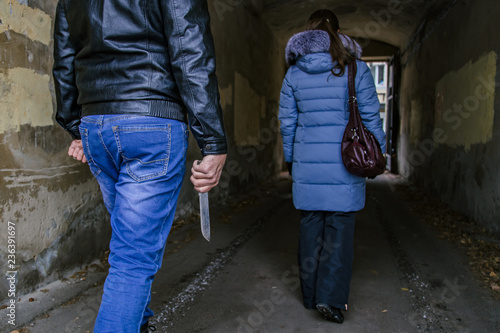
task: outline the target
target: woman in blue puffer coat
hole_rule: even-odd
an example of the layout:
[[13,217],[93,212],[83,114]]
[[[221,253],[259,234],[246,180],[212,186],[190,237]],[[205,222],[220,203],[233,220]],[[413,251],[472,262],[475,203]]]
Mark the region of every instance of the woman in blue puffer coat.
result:
[[285,160],[293,178],[293,199],[295,207],[301,211],[299,257],[301,284],[305,308],[317,309],[324,318],[341,324],[344,319],[341,309],[347,310],[347,306],[352,268],[355,213],[363,208],[365,203],[365,179],[350,174],[343,165],[341,154],[341,141],[349,117],[348,104],[348,80],[347,67],[352,61],[356,61],[358,70],[355,79],[355,85],[360,113],[364,124],[376,137],[385,152],[385,138],[379,113],[380,106],[371,72],[366,63],[360,60],[361,48],[355,41],[339,33],[339,24],[336,15],[328,10],[319,10],[310,16],[307,30],[293,36],[286,46],[286,60],[290,67],[284,80],[281,92],[279,116],[283,141]]

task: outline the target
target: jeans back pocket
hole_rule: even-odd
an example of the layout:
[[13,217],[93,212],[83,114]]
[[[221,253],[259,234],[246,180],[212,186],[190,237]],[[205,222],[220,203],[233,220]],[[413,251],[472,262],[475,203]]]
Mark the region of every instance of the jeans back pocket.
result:
[[113,130],[118,150],[126,166],[127,172],[135,181],[140,182],[162,176],[166,175],[167,171],[170,152],[171,140],[171,127],[169,123],[168,125],[133,125],[113,126]]

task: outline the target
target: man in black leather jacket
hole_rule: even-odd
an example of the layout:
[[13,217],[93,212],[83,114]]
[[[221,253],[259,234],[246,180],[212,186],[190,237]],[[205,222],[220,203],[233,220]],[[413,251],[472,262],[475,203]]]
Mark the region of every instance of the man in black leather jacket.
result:
[[218,183],[226,157],[227,147],[215,68],[215,58],[206,0],[60,0],[57,7],[54,35],[54,66],[53,71],[57,104],[56,121],[74,137],[67,154],[78,160],[88,163],[101,188],[105,204],[110,213],[113,233],[110,245],[110,271],[105,284],[103,298],[93,332],[147,332],[147,320],[153,314],[149,307],[151,282],[160,265],[166,239],[171,226],[184,172],[187,143],[187,121],[204,158],[193,162],[191,180],[197,192],[207,192]]

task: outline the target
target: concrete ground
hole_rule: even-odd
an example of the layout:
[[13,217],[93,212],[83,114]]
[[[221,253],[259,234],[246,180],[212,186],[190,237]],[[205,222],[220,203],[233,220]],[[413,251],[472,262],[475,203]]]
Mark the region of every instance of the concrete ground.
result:
[[[494,299],[492,291],[482,286],[477,275],[471,272],[465,250],[453,243],[439,238],[437,232],[422,221],[411,209],[411,204],[398,194],[395,185],[406,185],[404,180],[388,173],[368,183],[366,208],[358,214],[355,241],[355,258],[349,305],[344,324],[340,325],[322,320],[317,313],[303,308],[297,272],[297,253],[299,214],[293,207],[291,197],[291,181],[287,175],[261,185],[244,195],[232,198],[223,204],[211,203],[212,240],[209,244],[202,238],[197,220],[181,222],[169,238],[163,267],[156,277],[153,287],[152,307],[156,314],[152,322],[159,332],[179,333],[196,332],[284,333],[295,332],[320,333],[326,332],[385,333],[442,332],[460,332],[481,333],[500,332],[500,301]],[[33,294],[24,296],[18,304],[18,332],[90,332],[99,306],[104,270],[97,261],[79,280],[79,272],[66,281],[60,281]],[[10,332],[12,328],[4,325],[5,320],[0,325],[0,332]]]

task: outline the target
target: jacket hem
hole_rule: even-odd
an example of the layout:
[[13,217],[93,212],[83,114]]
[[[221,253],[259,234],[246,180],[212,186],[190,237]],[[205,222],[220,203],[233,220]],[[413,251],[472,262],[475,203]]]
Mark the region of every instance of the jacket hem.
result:
[[82,117],[93,115],[122,114],[129,114],[156,117],[177,120],[188,124],[186,109],[183,106],[173,101],[163,100],[128,100],[126,101],[117,101],[93,103],[86,104],[82,106]]

